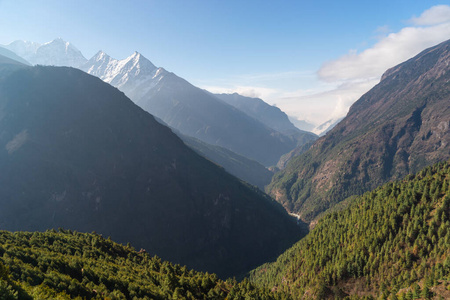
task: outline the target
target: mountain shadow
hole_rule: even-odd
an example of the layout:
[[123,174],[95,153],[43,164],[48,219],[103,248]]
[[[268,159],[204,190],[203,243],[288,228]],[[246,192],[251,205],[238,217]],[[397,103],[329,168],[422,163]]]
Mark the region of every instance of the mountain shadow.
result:
[[280,205],[254,187],[250,187],[191,150],[168,128],[160,124],[148,113],[138,107],[121,92],[97,78],[76,69],[37,66],[6,72],[0,78],[0,215],[0,228],[7,230],[41,231],[59,227],[86,232],[95,231],[123,243],[129,242],[137,248],[142,248],[165,259],[204,271],[214,272],[223,277],[236,276],[275,256],[301,237],[298,227]]

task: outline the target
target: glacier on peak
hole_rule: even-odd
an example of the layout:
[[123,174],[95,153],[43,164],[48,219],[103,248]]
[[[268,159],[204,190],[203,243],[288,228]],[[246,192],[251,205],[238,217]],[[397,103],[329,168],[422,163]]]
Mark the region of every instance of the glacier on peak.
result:
[[39,43],[28,41],[20,40],[16,40],[7,45],[3,45],[1,46],[13,52],[17,55],[21,57],[30,62],[30,58],[36,53],[37,48],[38,48],[42,45]]
[[43,44],[33,42],[18,40],[4,46],[6,48],[14,52],[34,65],[37,64],[44,65],[65,66],[78,67],[86,62],[87,60],[77,48],[72,44],[63,40],[62,38],[58,38]]
[[135,99],[151,90],[164,76],[167,72],[162,68],[158,68],[141,54],[136,51],[133,54],[126,58],[121,60],[115,59],[111,57],[103,51],[100,51],[79,68],[84,71],[99,78],[123,91],[126,95],[132,99]]

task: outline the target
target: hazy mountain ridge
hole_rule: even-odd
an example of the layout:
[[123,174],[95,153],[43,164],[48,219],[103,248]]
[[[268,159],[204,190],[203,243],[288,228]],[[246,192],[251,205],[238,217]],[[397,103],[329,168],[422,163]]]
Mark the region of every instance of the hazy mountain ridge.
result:
[[316,126],[313,124],[305,120],[300,120],[293,116],[288,116],[290,122],[296,126],[298,128],[302,130],[312,132],[312,131]]
[[[41,45],[37,43],[17,41],[5,46],[26,58],[33,64],[77,67],[90,74],[98,77],[121,90],[137,104],[183,134],[199,139],[207,143],[224,147],[238,154],[257,161],[266,166],[274,165],[282,155],[295,148],[296,144],[302,144],[315,137],[303,132],[299,133],[293,125],[287,137],[258,121],[228,106],[223,106],[221,101],[214,96],[204,93],[183,79],[169,72],[162,68],[158,68],[138,52],[122,60],[113,59],[101,50],[88,61],[84,57],[73,45],[60,39]],[[215,119],[218,114],[224,114],[220,121]],[[189,100],[188,95],[197,98]]]
[[24,67],[0,79],[0,129],[0,166],[3,172],[0,176],[1,227],[8,230],[44,230],[50,228],[63,227],[86,232],[96,231],[124,243],[130,242],[175,263],[181,263],[198,269],[217,273],[221,276],[237,275],[277,255],[300,237],[299,228],[278,204],[256,189],[245,185],[219,167],[196,154],[166,127],[159,124],[151,115],[139,108],[115,88],[92,76],[73,68],[37,67]]
[[310,220],[320,212],[351,195],[360,194],[393,179],[400,178],[425,166],[450,157],[450,135],[448,130],[450,121],[450,109],[449,105],[450,89],[447,83],[449,78],[450,42],[448,41],[424,51],[415,57],[386,72],[381,82],[353,104],[346,118],[325,136],[321,138],[305,153],[292,160],[283,171],[275,175],[268,191],[290,211],[300,212],[303,218]]
[[281,155],[293,149],[296,145],[296,141],[268,127],[262,123],[230,105],[225,103],[209,93],[194,86],[185,80],[161,68],[157,68],[148,60],[137,52],[123,60],[114,60],[102,52],[100,52],[80,68],[85,71],[101,78],[122,90],[126,94],[138,105],[185,135],[191,136],[209,144],[224,147],[238,154],[257,161],[266,166],[275,165]]
[[248,97],[240,95],[236,93],[230,94],[223,94],[213,94],[217,97],[223,101],[239,109],[249,115],[265,124],[271,128],[278,131],[282,133],[290,132],[294,130],[299,130],[290,121],[285,113],[281,111],[278,107],[272,106],[268,104],[259,98]]
[[16,66],[20,67],[25,66],[27,66],[14,59],[4,56],[0,54],[0,64],[1,64],[0,68],[5,68],[7,66]]
[[264,124],[270,128],[294,139],[300,147],[301,146],[318,138],[314,133],[298,129],[289,119],[287,115],[277,107],[270,105],[259,98],[254,98],[243,96],[235,93],[233,94],[214,94],[216,97],[240,110]]
[[37,64],[42,65],[65,66],[78,67],[85,63],[87,60],[77,48],[70,43],[65,41],[60,38],[59,38],[47,43],[41,44],[33,42],[23,41],[19,40],[3,46],[5,48],[12,51],[33,65]]
[[19,56],[15,53],[3,47],[0,47],[0,55],[7,58],[11,59],[25,65],[30,65],[30,63],[26,61],[26,60]]
[[179,134],[180,138],[191,148],[201,155],[224,168],[229,173],[249,183],[258,187],[263,191],[266,185],[270,183],[273,173],[258,162],[239,155],[225,148],[218,146],[208,144],[194,138]]

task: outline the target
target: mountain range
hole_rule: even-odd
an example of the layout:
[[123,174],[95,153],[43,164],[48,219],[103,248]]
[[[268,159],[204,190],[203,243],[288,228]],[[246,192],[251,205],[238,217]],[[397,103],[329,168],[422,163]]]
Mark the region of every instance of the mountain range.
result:
[[130,242],[135,246],[174,262],[217,274],[222,277],[236,276],[263,262],[274,258],[301,236],[301,230],[279,204],[255,188],[245,184],[190,149],[168,128],[160,124],[148,113],[137,106],[120,91],[97,78],[74,68],[60,67],[29,67],[16,65],[15,70],[4,68],[0,77],[0,206],[0,225],[2,229],[34,231],[62,227],[85,232],[95,231],[123,243]]
[[302,130],[312,132],[313,130],[316,126],[313,124],[304,120],[300,120],[295,117],[291,116],[288,116],[290,122],[296,126],[298,128]]
[[[259,162],[267,167],[276,164],[280,156],[290,151],[296,147],[316,138],[314,134],[299,130],[289,121],[286,115],[277,108],[269,105],[261,100],[239,96],[214,95],[198,88],[174,74],[154,65],[140,53],[136,52],[127,58],[122,60],[113,59],[101,50],[88,61],[84,57],[73,45],[59,38],[51,42],[43,44],[23,41],[16,41],[4,47],[13,51],[33,64],[77,67],[90,74],[98,77],[121,90],[137,104],[175,130],[183,134],[200,140],[206,143],[223,147],[240,155]],[[220,97],[230,99],[234,97],[234,101],[220,101]]]
[[448,66],[450,62],[450,40],[422,52],[415,57],[385,72],[379,84],[364,95],[352,105],[347,116],[329,132],[314,143],[309,150],[291,160],[283,170],[275,175],[267,190],[273,196],[290,211],[300,214],[304,219],[310,221],[320,213],[346,198],[372,189],[388,181],[401,178],[426,166],[450,158],[450,88],[448,84],[450,74]]
[[[162,68],[157,68],[148,60],[137,52],[123,60],[117,60],[100,51],[80,68],[88,73],[96,76],[118,88],[128,96],[138,105],[163,121],[169,126],[185,135],[193,137],[209,144],[220,146],[228,149],[238,154],[257,161],[266,166],[275,165],[281,155],[295,148],[297,141],[292,138],[272,129],[261,122],[238,109],[220,100],[215,96],[194,86],[185,80]],[[305,133],[308,137],[312,134]]]

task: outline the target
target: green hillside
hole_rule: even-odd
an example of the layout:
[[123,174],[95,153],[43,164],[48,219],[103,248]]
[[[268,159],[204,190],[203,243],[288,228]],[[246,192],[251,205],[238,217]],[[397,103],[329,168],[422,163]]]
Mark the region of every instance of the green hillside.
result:
[[419,296],[423,298],[450,299],[450,163],[440,163],[423,170],[416,175],[409,175],[403,180],[390,183],[354,199],[348,209],[329,214],[322,218],[311,233],[278,258],[276,262],[262,266],[252,272],[251,281],[291,293],[295,299],[301,299],[354,296],[377,297],[381,299],[412,299]]
[[41,232],[0,232],[0,299],[167,299],[287,299],[280,294],[274,294],[266,289],[257,288],[247,280],[239,283],[234,280],[221,281],[215,274],[202,273],[178,265],[174,265],[157,257],[152,257],[142,250],[137,252],[130,246],[123,246],[94,233],[90,234],[80,233],[60,229],[60,232],[53,231]]

